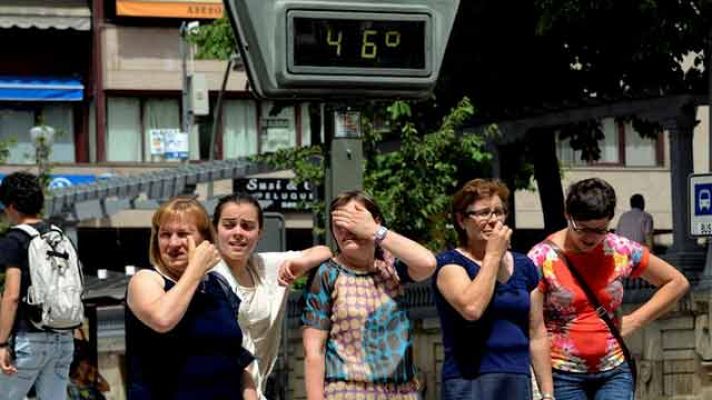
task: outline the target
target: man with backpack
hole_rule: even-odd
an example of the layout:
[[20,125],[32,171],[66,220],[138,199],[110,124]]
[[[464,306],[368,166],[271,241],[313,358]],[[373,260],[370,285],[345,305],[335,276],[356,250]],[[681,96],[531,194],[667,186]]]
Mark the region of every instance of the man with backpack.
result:
[[41,212],[44,202],[42,188],[36,175],[25,172],[16,172],[5,177],[0,185],[0,201],[4,207],[5,215],[12,227],[0,241],[0,271],[5,271],[5,282],[0,305],[0,400],[22,400],[34,384],[38,399],[66,399],[68,375],[73,355],[73,338],[72,329],[80,325],[83,319],[81,270],[74,247],[61,230],[42,219]]

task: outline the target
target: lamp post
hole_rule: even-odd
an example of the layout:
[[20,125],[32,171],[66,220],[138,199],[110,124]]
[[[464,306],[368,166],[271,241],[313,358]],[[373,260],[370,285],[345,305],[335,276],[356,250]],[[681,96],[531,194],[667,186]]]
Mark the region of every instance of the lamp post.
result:
[[35,126],[30,129],[30,137],[35,148],[35,160],[38,166],[38,174],[43,187],[47,186],[49,178],[49,159],[51,148],[55,135],[55,129],[46,125],[38,125],[40,126]]

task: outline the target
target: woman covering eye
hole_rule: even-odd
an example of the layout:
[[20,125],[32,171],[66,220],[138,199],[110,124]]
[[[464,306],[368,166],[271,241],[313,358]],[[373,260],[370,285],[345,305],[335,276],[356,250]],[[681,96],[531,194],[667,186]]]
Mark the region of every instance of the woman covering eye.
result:
[[[428,250],[416,243],[384,227],[384,219],[376,203],[360,191],[340,193],[330,205],[331,229],[339,250],[337,256],[319,266],[305,294],[306,305],[302,315],[306,390],[308,400],[335,399],[420,399],[413,358],[411,332],[412,325],[405,308],[403,282],[428,279],[435,267],[435,258]],[[396,263],[392,256],[400,259]]]
[[[542,278],[537,289],[544,295],[544,316],[551,343],[551,361],[553,369],[554,391],[557,400],[584,399],[633,399],[635,390],[631,366],[633,362],[623,340],[642,327],[661,316],[687,291],[689,284],[685,277],[671,265],[652,254],[640,244],[609,232],[608,227],[614,215],[616,197],[614,189],[604,180],[593,178],[573,183],[568,190],[565,207],[568,224],[566,228],[554,233],[530,250],[529,256],[539,268]],[[620,309],[624,293],[623,279],[639,277],[659,288],[651,299],[630,314],[620,317]]]
[[195,199],[176,198],[162,205],[153,216],[151,227],[150,258],[155,269],[139,271],[129,282],[126,319],[126,349],[129,379],[128,396],[129,400],[144,399],[257,399],[251,376],[245,369],[253,360],[252,355],[242,347],[242,333],[235,317],[240,300],[232,293],[223,278],[209,271],[220,259],[220,255],[211,242],[213,234],[207,212]]
[[542,312],[542,294],[537,290],[538,278],[536,267],[525,255],[508,251],[512,230],[504,224],[507,213],[508,188],[499,181],[476,179],[467,183],[453,196],[452,205],[453,222],[458,234],[459,244],[457,248],[437,255],[438,267],[433,280],[436,307],[440,316],[444,349],[441,398],[445,400],[484,399],[530,399],[532,394],[530,371],[531,364],[544,399],[551,398],[553,389],[549,356],[549,347]]
[[265,386],[267,379],[273,368],[278,354],[282,325],[288,298],[288,285],[305,272],[331,257],[331,251],[326,246],[317,246],[301,251],[259,253],[254,251],[263,233],[263,214],[259,203],[248,194],[231,194],[220,199],[213,215],[213,224],[217,232],[217,246],[222,258],[214,270],[228,280],[231,288],[241,300],[238,319],[244,335],[243,346],[255,355],[256,360],[248,369],[256,385],[258,396],[264,399]]

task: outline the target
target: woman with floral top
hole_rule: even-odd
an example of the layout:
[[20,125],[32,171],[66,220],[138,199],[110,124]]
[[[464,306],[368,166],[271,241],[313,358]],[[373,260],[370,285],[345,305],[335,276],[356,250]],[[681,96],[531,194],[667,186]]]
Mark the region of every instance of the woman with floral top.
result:
[[[340,194],[331,204],[331,228],[339,250],[335,257],[320,266],[306,292],[306,305],[302,315],[305,356],[305,374],[307,398],[311,400],[334,399],[388,399],[417,400],[419,396],[412,350],[411,323],[405,310],[403,282],[426,280],[432,273],[436,264],[435,258],[427,249],[383,226],[384,220],[376,204],[361,192],[353,191]],[[388,253],[392,254],[400,260],[395,263]]]
[[[663,314],[687,291],[689,284],[684,276],[671,265],[650,253],[648,249],[637,243],[609,232],[609,225],[613,216],[616,203],[615,190],[606,182],[597,178],[591,178],[571,184],[566,199],[566,211],[567,227],[549,236],[547,240],[538,244],[530,251],[529,256],[539,268],[542,278],[538,288],[544,295],[544,317],[550,340],[554,383],[554,393],[557,400],[590,399],[633,399],[634,393],[632,374],[622,348],[611,330],[594,308],[574,273],[578,274],[625,338]],[[624,288],[623,278],[641,278],[657,287],[655,294],[643,305],[628,315],[620,316]]]

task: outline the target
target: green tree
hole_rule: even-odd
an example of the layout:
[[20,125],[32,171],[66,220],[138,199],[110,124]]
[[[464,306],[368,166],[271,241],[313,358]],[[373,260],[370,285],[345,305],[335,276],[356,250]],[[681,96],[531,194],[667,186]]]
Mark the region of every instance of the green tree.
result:
[[[474,108],[466,97],[457,104],[434,131],[421,135],[409,118],[411,107],[407,102],[395,102],[386,107],[376,105],[363,118],[364,140],[364,189],[373,196],[381,208],[388,225],[435,250],[439,250],[453,243],[454,231],[448,227],[450,196],[459,183],[457,176],[488,175],[492,156],[486,147],[488,140],[496,136],[495,126],[481,134],[462,137],[458,132],[474,113]],[[318,185],[322,185],[324,173],[323,145],[304,148],[286,149],[270,154],[261,155],[256,158],[277,168],[290,168],[295,171],[298,181],[308,180]],[[379,111],[386,111],[396,131],[386,133],[374,129],[372,121]],[[380,152],[379,145],[384,136],[397,135],[402,143],[396,151]],[[320,213],[323,222],[324,203],[316,205],[313,211]]]
[[198,46],[197,47],[196,59],[212,59],[227,60],[236,50],[236,46],[234,37],[231,26],[226,17],[222,17],[207,25],[202,25],[197,29],[189,31],[188,40]]

